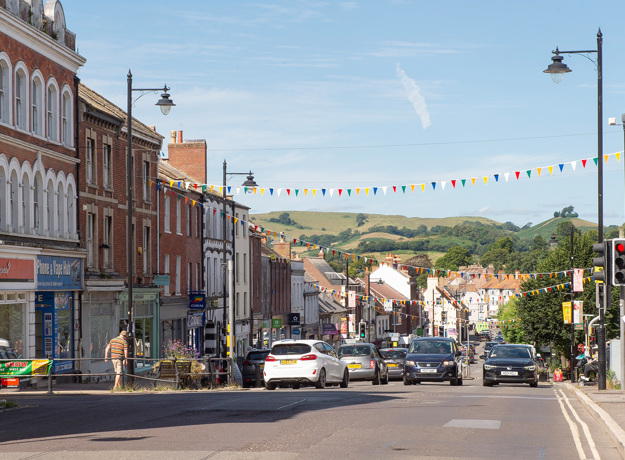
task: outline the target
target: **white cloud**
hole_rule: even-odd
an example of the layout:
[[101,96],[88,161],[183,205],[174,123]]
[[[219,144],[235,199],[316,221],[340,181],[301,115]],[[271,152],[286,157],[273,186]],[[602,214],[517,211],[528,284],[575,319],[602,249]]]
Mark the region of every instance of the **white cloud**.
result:
[[399,77],[408,97],[409,101],[411,102],[415,111],[420,118],[423,128],[425,129],[431,125],[430,116],[424,97],[421,93],[421,89],[413,79],[409,78],[405,72],[401,68],[399,64],[397,64],[396,71],[397,76]]

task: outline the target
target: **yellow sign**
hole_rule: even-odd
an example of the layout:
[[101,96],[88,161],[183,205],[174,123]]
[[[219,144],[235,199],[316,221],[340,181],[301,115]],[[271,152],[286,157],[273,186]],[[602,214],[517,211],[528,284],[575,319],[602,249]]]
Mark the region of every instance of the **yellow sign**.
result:
[[572,320],[571,321],[572,305],[570,301],[568,302],[564,302],[562,303],[563,313],[564,324],[571,324]]

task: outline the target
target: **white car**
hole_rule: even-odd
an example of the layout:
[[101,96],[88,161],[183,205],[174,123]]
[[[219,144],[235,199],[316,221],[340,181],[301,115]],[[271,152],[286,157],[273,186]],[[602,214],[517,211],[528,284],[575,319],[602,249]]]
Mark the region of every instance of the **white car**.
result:
[[347,388],[349,381],[349,374],[346,364],[339,359],[335,350],[325,342],[317,340],[287,340],[274,341],[271,351],[265,360],[264,373],[265,388],[272,391],[279,385],[288,385],[297,390],[302,385],[313,385],[318,388],[323,388],[328,384],[338,384],[343,388]]

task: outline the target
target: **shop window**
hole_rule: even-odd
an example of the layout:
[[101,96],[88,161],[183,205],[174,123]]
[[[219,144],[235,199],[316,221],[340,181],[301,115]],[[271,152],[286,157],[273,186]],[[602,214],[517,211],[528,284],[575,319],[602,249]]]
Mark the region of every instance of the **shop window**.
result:
[[26,350],[24,347],[24,336],[26,316],[25,313],[25,303],[10,302],[8,303],[0,303],[0,337],[10,340],[13,349],[19,357],[25,358],[24,354]]
[[96,304],[91,306],[90,325],[91,346],[90,344],[91,357],[99,358],[104,356],[105,349],[109,341],[118,334],[115,326],[113,314],[113,305],[109,304]]

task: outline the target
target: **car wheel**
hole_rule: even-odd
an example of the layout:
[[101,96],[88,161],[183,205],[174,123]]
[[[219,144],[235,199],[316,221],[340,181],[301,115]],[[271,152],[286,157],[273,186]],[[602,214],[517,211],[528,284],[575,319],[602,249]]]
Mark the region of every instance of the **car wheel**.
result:
[[380,378],[379,373],[376,369],[376,371],[373,381],[372,379],[372,384],[375,385],[379,385],[380,383]]
[[403,384],[407,386],[410,385],[411,385],[411,381],[407,380],[408,379],[403,379]]
[[300,389],[300,384],[298,383],[294,383],[293,385],[292,383],[292,388],[295,389]]
[[318,380],[315,384],[316,388],[321,389],[325,388],[326,384],[326,373],[325,369],[322,368],[320,371]]
[[349,379],[349,373],[347,369],[345,369],[343,379],[339,386],[342,388],[346,388],[348,387]]
[[461,378],[457,380],[457,385],[462,386],[463,384],[463,379]]
[[452,386],[456,386],[458,381],[456,378],[450,380],[450,385]]
[[275,390],[276,388],[276,384],[274,383],[266,382],[265,387],[268,390]]
[[421,384],[421,381],[417,380],[416,380],[411,383],[415,384]]
[[532,382],[534,383],[530,383],[530,387],[536,388],[537,386],[538,388],[538,382]]
[[483,386],[485,386],[492,387],[493,385],[492,383],[485,381],[483,381]]
[[385,385],[389,383],[389,379],[388,372],[387,372],[384,378],[385,379],[381,379],[381,383]]
[[244,382],[242,385],[243,388],[246,389],[244,388],[248,388],[250,387],[250,383],[248,383]]

